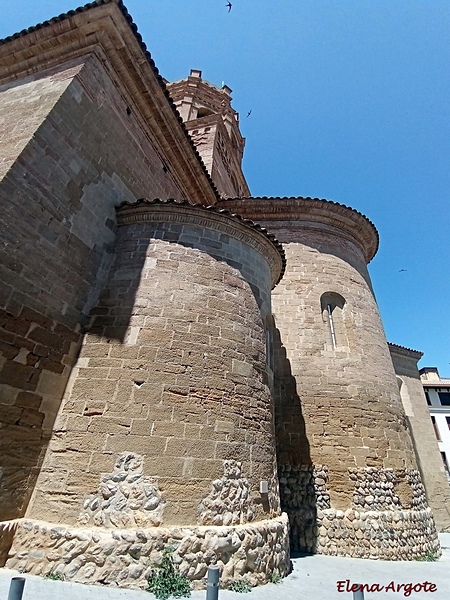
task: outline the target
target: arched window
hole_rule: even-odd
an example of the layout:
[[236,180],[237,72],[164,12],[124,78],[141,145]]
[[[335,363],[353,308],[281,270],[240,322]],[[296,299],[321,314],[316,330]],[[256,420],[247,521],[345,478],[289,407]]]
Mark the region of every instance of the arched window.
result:
[[197,114],[197,118],[200,118],[215,114],[213,112],[213,111],[204,107],[200,107],[202,108],[199,108]]
[[321,303],[322,317],[325,324],[328,340],[331,344],[332,349],[334,350],[347,347],[348,343],[343,314],[345,305],[345,299],[340,295],[334,292],[326,292],[321,297]]

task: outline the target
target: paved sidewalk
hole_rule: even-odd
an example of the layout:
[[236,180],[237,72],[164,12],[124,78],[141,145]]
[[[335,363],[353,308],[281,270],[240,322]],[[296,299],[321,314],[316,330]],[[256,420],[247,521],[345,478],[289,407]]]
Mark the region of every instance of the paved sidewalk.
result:
[[[385,587],[389,586],[389,590],[365,592],[365,600],[400,600],[406,597],[415,600],[450,600],[450,534],[440,534],[443,550],[443,557],[435,563],[423,562],[393,562],[331,557],[318,555],[292,559],[293,572],[279,585],[270,584],[252,589],[250,595],[244,595],[224,590],[219,592],[219,600],[330,600],[353,600],[353,593],[345,591],[338,592],[337,581],[344,581],[341,587],[345,590],[347,578],[352,583],[378,584]],[[101,586],[91,586],[66,582],[54,581],[24,574],[26,581],[23,600],[154,600],[154,596],[146,592],[133,591]],[[18,576],[17,572],[6,569],[0,569],[0,600],[7,600],[11,577]],[[411,591],[408,595],[408,587],[402,587],[397,592],[397,585],[406,584],[416,584],[428,581],[430,591]],[[192,592],[191,600],[205,600],[206,592]],[[436,591],[431,591],[431,584],[436,585]]]

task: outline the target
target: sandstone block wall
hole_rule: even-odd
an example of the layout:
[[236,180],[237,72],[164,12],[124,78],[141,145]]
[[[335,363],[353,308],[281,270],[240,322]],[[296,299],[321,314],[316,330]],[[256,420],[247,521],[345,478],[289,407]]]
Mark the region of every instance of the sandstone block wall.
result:
[[28,77],[1,84],[0,91],[2,106],[0,147],[3,159],[0,169],[0,198],[3,205],[0,220],[0,401],[2,426],[0,440],[0,520],[22,515],[50,434],[80,342],[80,326],[86,324],[88,312],[95,304],[110,267],[115,236],[115,205],[124,200],[149,195],[181,197],[180,188],[154,147],[148,131],[134,114],[128,114],[122,92],[112,82],[97,57],[93,55]]
[[[369,541],[365,547],[348,540],[344,551],[342,545],[351,532],[340,531],[338,544],[332,528],[317,530],[318,541],[317,550],[326,553],[342,553],[357,556],[377,556],[387,558],[407,558],[424,555],[431,531],[434,536],[431,541],[437,546],[437,539],[430,511],[425,515],[415,514],[424,507],[415,505],[414,497],[423,492],[422,486],[414,487],[410,478],[398,475],[400,470],[417,468],[414,453],[377,307],[371,289],[363,255],[356,245],[325,230],[282,230],[272,225],[272,230],[284,243],[287,259],[286,276],[273,294],[273,307],[279,338],[275,361],[275,372],[277,440],[279,466],[282,470],[286,464],[317,465],[327,469],[327,492],[330,498],[328,520],[339,519],[338,513],[351,509],[367,512],[404,509],[422,531],[422,544],[420,548],[412,541],[417,531],[409,530],[410,545],[403,547],[403,533],[395,533],[391,544],[398,549],[390,555],[384,547]],[[306,503],[307,513],[306,520],[304,505],[291,506],[290,496],[282,493],[281,500],[291,516],[291,524],[300,537],[292,537],[294,546],[309,550],[314,549],[311,529],[315,512],[323,507],[317,493]],[[375,469],[368,491],[353,481],[354,470]],[[334,345],[328,314],[324,309],[323,298],[332,299],[336,293],[340,299],[333,312]],[[387,495],[386,483],[395,490],[395,499]],[[392,481],[385,481],[390,469],[396,470]]]
[[432,510],[438,531],[448,531],[450,527],[450,489],[431,420],[416,362],[421,358],[421,353],[390,344],[389,347],[398,381],[401,397],[412,436],[416,456],[426,493],[428,504]]
[[[287,273],[274,292],[273,297],[275,320],[280,336],[276,363],[278,367],[278,395],[281,399],[280,416],[280,450],[285,458],[327,465],[333,459],[334,466],[330,468],[330,481],[333,480],[332,502],[346,504],[351,497],[347,475],[342,479],[339,474],[340,468],[377,466],[381,467],[410,468],[415,464],[411,442],[407,433],[406,423],[377,307],[368,283],[368,277],[363,257],[357,249],[325,232],[301,232],[302,243],[293,240],[299,235],[278,231],[284,242],[287,258]],[[334,316],[337,347],[333,349],[329,323],[321,305],[321,297],[328,292],[337,293],[346,300],[342,313]],[[299,406],[298,417],[306,422],[306,436],[302,436],[289,408],[295,398],[301,399],[301,418]],[[356,263],[359,254],[359,271],[344,258],[351,252],[354,256],[352,262]]]
[[[432,513],[426,506],[424,491],[384,332],[366,266],[377,249],[377,235],[371,223],[356,211],[335,203],[307,198],[250,198],[223,202],[225,206],[261,223],[283,243],[287,260],[286,273],[272,295],[274,322],[274,383],[276,414],[275,418],[281,506],[290,516],[292,548],[304,551],[381,558],[417,558],[429,551],[440,552]],[[382,521],[387,513],[386,523],[373,521],[375,512]],[[387,525],[395,516],[397,527]]]
[[[60,70],[0,86],[0,96],[2,104],[0,135],[1,160],[0,165],[0,195],[3,209],[0,218],[0,407],[1,434],[0,439],[0,518],[11,518],[22,513],[28,497],[29,478],[35,478],[39,459],[49,435],[80,337],[75,322],[62,324],[60,316],[67,292],[60,287],[57,280],[46,279],[52,270],[65,271],[63,264],[52,266],[50,250],[55,248],[56,237],[54,216],[58,208],[49,203],[49,212],[38,202],[46,182],[35,162],[44,156],[43,144],[37,135],[49,113],[59,101],[81,68],[79,63]],[[37,153],[31,161],[24,149],[33,145]],[[62,297],[51,293],[52,289],[62,293]],[[23,156],[22,163],[14,164],[19,156]],[[36,175],[40,180],[40,186],[36,185]]]
[[[146,484],[155,488],[147,497],[154,525],[232,524],[258,520],[279,514],[272,401],[267,379],[265,315],[270,314],[270,290],[274,276],[268,258],[282,260],[270,241],[261,233],[227,216],[198,208],[163,204],[140,204],[119,210],[123,223],[119,228],[114,266],[98,306],[93,311],[93,323],[86,338],[64,400],[27,515],[32,518],[74,524],[78,522],[104,526],[118,526],[95,512],[104,495],[100,486],[114,480],[113,467],[122,452],[138,454]],[[258,490],[261,479],[269,482],[269,494],[263,497]],[[101,480],[101,473],[113,473],[105,480]]]

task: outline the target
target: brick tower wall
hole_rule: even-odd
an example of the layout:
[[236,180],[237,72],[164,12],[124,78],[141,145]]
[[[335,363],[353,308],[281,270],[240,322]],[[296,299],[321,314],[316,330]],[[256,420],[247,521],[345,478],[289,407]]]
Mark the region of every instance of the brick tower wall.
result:
[[204,163],[210,174],[219,193],[223,197],[243,197],[251,195],[242,168],[242,159],[245,142],[239,129],[239,114],[231,107],[231,89],[225,85],[220,89],[203,80],[201,76],[201,71],[193,70],[188,78],[168,84],[168,90]]

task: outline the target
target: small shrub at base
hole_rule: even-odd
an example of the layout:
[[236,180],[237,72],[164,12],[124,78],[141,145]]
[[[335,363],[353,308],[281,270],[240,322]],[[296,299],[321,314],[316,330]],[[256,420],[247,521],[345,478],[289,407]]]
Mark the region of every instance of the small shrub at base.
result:
[[59,573],[51,572],[43,576],[47,579],[60,581],[64,581],[65,580],[63,575]]
[[429,550],[422,556],[417,559],[418,561],[425,562],[434,562],[438,560],[439,558],[436,553],[435,551]]
[[270,582],[274,584],[278,584],[282,583],[283,580],[279,573],[274,571],[271,575],[270,580]]
[[180,574],[177,567],[174,563],[173,558],[173,548],[166,548],[163,552],[161,564],[153,569],[148,579],[148,586],[147,591],[153,593],[158,600],[166,600],[172,596],[177,598],[190,596],[190,580],[185,576]]
[[251,586],[244,580],[237,580],[232,582],[229,586],[229,590],[240,593],[246,593],[251,592]]

